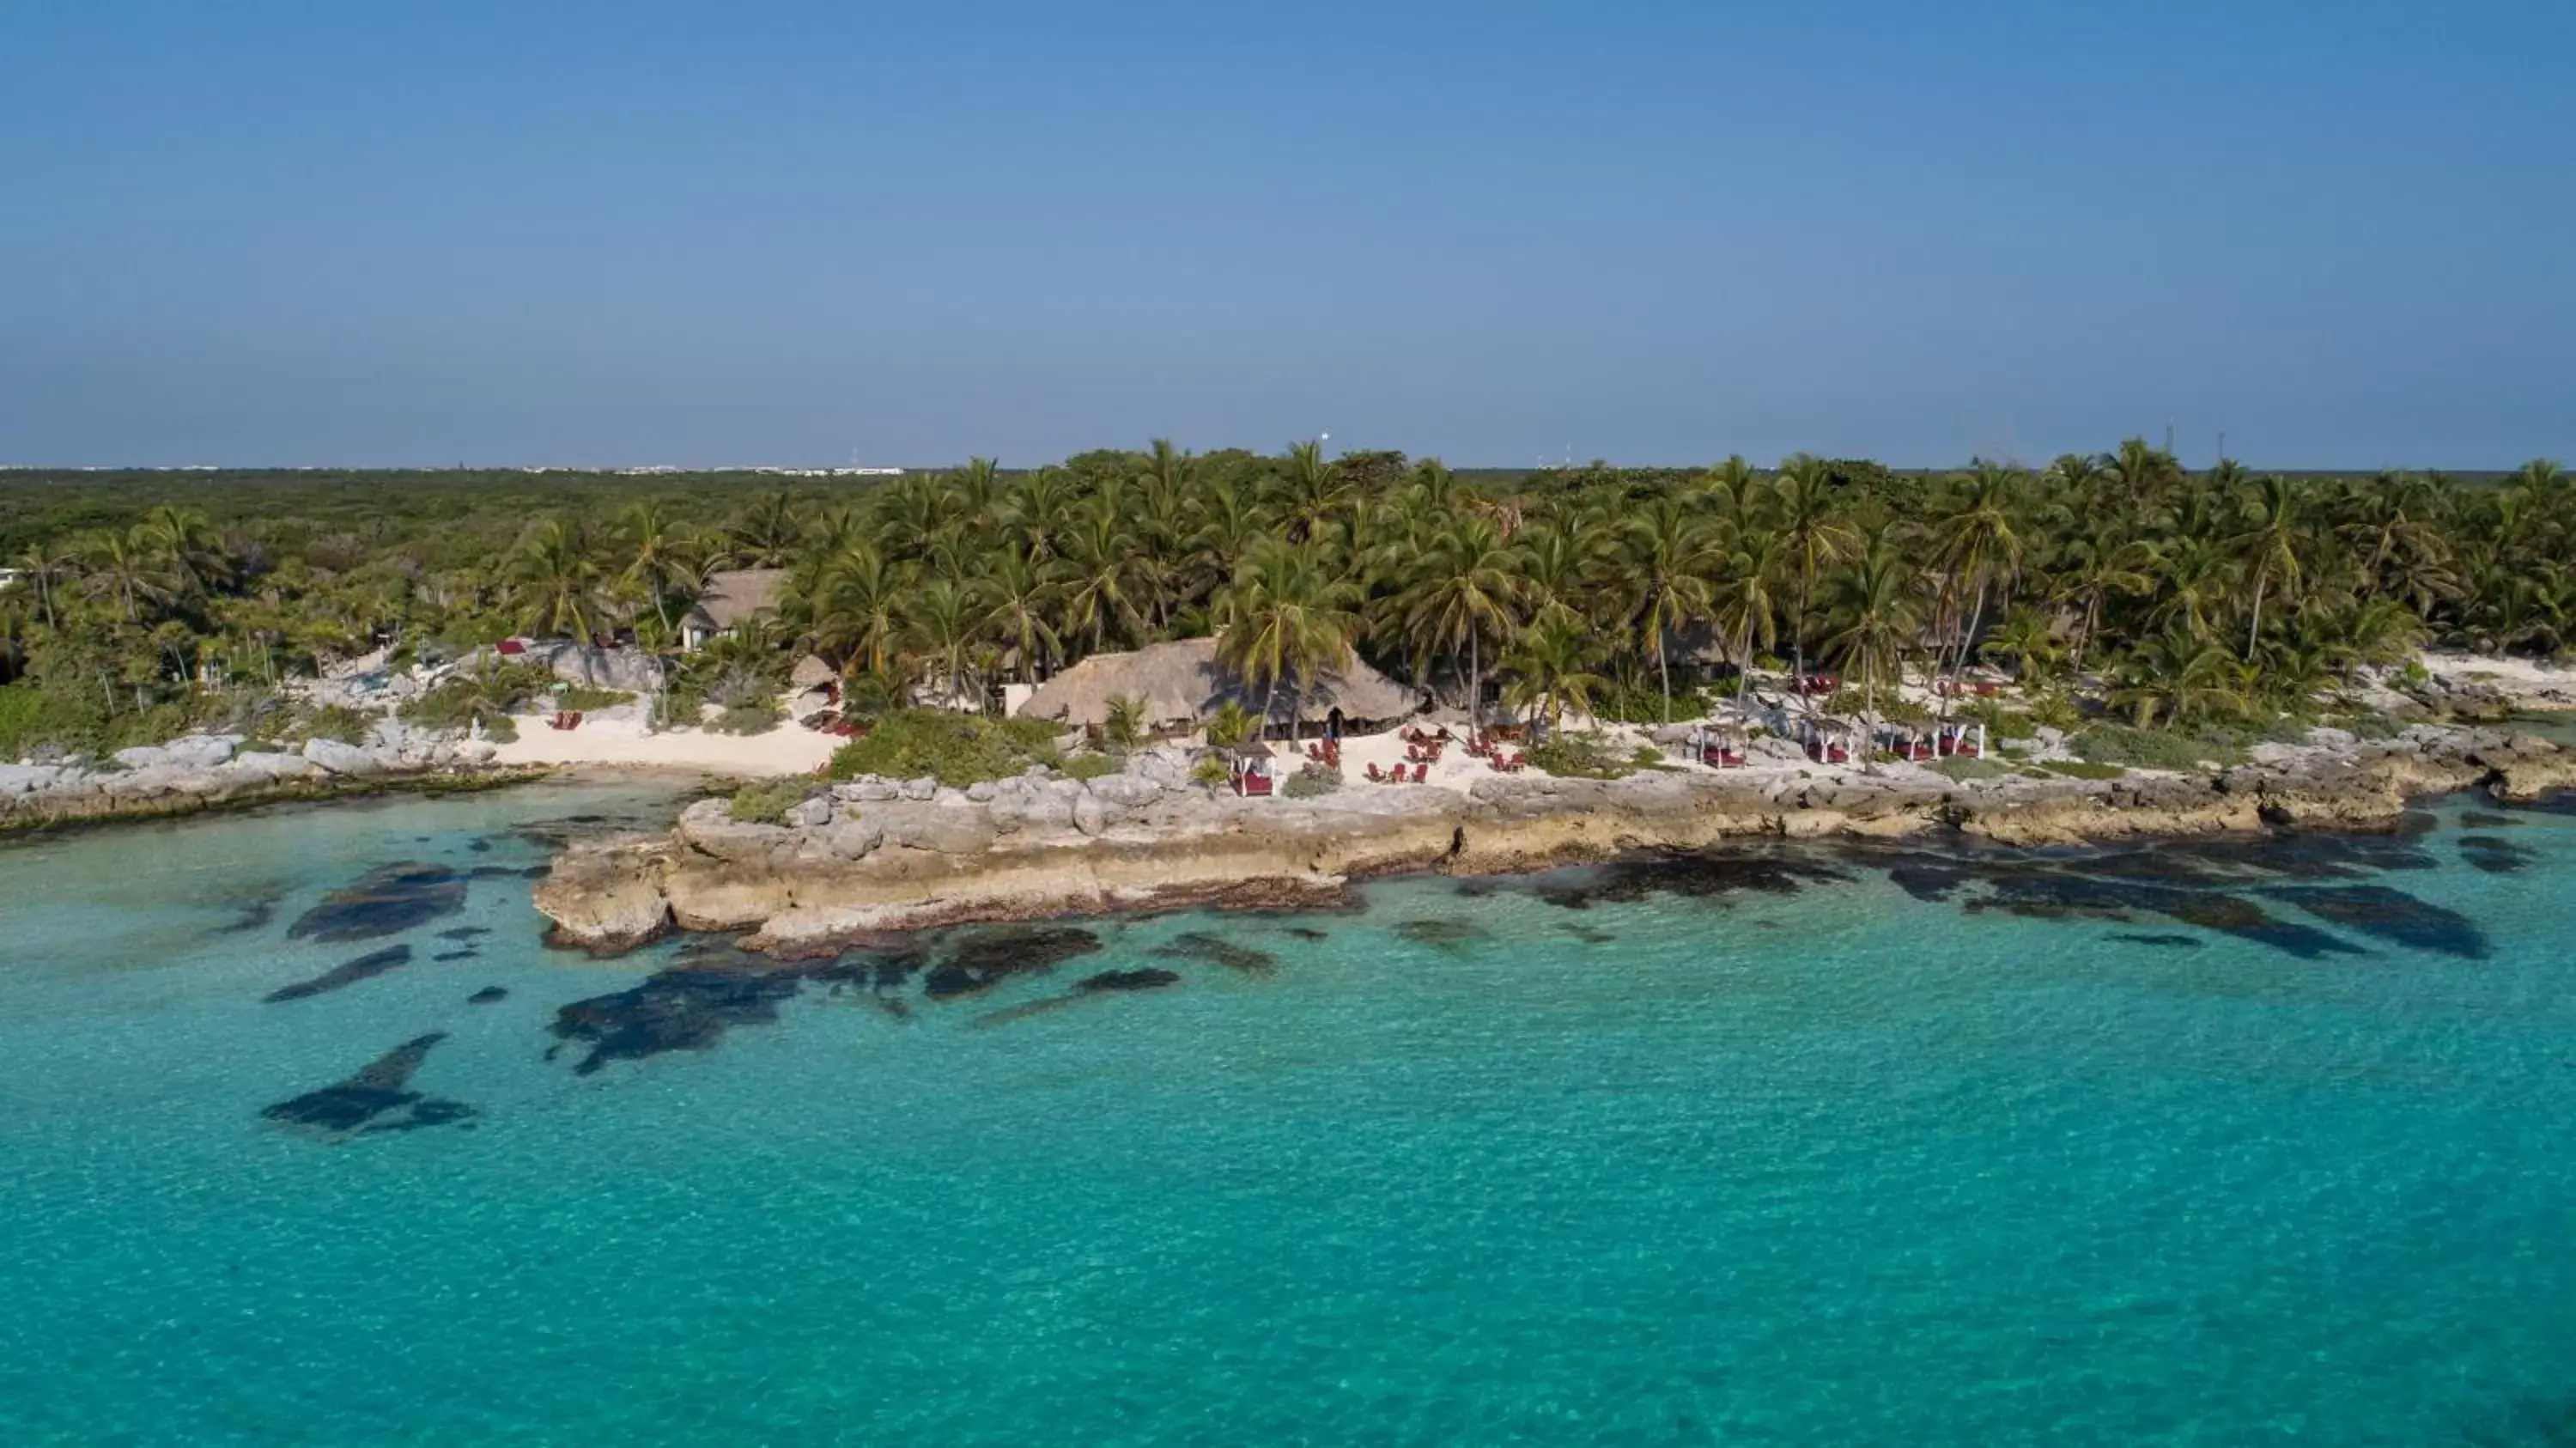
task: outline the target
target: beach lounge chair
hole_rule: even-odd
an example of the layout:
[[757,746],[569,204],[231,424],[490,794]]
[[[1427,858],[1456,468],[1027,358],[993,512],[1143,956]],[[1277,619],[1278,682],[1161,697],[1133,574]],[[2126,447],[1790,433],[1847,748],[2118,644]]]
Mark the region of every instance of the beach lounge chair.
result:
[[1367,778],[1373,783],[1384,783],[1385,779],[1380,767],[1376,763],[1372,762],[1366,765],[1365,772]]
[[1413,784],[1419,785],[1427,782],[1428,764],[1417,763],[1414,767],[1411,780]]

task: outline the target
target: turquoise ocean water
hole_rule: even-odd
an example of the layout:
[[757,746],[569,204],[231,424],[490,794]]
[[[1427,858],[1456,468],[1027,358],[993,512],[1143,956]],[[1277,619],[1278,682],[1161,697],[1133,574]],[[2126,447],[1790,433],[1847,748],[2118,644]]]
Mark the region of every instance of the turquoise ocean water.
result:
[[[2576,815],[2452,802],[2399,843],[2019,860],[1759,854],[1723,867],[1373,885],[1356,913],[1094,922],[1098,949],[968,994],[939,961],[1040,959],[1027,935],[973,932],[709,1022],[685,995],[618,997],[670,966],[735,967],[678,941],[608,964],[541,950],[521,870],[545,859],[551,820],[663,809],[634,791],[552,788],[97,833],[0,851],[0,1443],[83,1443],[2569,1443],[2576,1423]],[[262,1116],[435,1032],[402,1089],[434,1104],[417,1129],[331,1134]],[[408,862],[395,908],[307,918],[330,890]],[[558,1007],[624,999],[623,1037],[557,1041]],[[269,993],[402,943],[412,957],[334,988],[269,1003]],[[1160,990],[1073,992],[1100,971],[1174,973]]]

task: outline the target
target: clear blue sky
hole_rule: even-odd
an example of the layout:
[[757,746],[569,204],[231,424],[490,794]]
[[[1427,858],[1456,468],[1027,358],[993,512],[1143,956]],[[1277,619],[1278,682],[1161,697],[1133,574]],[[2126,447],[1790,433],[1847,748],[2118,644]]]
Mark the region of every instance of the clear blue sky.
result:
[[2163,3],[1211,4],[164,3],[38,0],[0,8],[0,461],[60,463],[837,462],[1041,461],[1095,445],[1279,446],[1302,435],[1507,466],[1556,455],[1674,463],[1809,450],[1923,465],[2104,447],[2175,421],[2188,460],[2227,446],[2254,466],[2509,465],[2536,454],[2576,457],[2575,3],[2169,0]]

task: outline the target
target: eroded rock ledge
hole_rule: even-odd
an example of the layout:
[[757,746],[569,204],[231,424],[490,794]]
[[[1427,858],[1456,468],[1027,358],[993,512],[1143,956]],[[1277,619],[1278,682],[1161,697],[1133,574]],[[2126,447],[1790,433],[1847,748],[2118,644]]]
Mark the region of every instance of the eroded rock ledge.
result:
[[1650,851],[1694,850],[1742,837],[1906,836],[1944,830],[2018,846],[2285,827],[2367,831],[2391,827],[2411,797],[2483,786],[2508,799],[2576,785],[2576,754],[2502,731],[2420,727],[2393,741],[2298,748],[2268,762],[2195,775],[2137,773],[2114,781],[2014,778],[1958,784],[1911,768],[1870,776],[1851,769],[1783,768],[1728,774],[1651,772],[1612,782],[1493,776],[1468,792],[1354,785],[1319,800],[1239,799],[1190,784],[1177,756],[1141,754],[1125,773],[1085,783],[1042,773],[964,792],[874,779],[844,785],[799,807],[788,826],[736,822],[722,800],[693,803],[669,834],[579,842],[562,855],[534,894],[558,944],[612,954],[677,929],[745,933],[751,946],[787,957],[828,953],[879,934],[961,923],[1196,905],[1305,908],[1340,901],[1352,880],[1405,872],[1508,873]]

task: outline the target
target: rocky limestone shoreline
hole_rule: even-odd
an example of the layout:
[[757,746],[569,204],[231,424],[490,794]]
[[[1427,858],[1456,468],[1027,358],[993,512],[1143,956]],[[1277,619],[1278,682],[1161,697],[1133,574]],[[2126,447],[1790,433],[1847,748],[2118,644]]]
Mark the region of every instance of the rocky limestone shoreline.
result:
[[2389,829],[2413,797],[2479,787],[2516,800],[2576,785],[2576,753],[2500,730],[2420,725],[2389,741],[2332,743],[2276,750],[2256,763],[2196,774],[2134,772],[2116,780],[2014,777],[1961,783],[1909,766],[1882,771],[1786,765],[1738,772],[1650,771],[1614,781],[1491,776],[1465,791],[1351,785],[1315,800],[1241,799],[1190,782],[1187,754],[1141,751],[1121,773],[1083,782],[1045,771],[960,791],[925,781],[858,780],[805,800],[780,824],[738,822],[721,799],[690,804],[671,833],[576,842],[534,892],[555,944],[610,955],[675,929],[743,934],[749,946],[788,958],[826,954],[885,934],[946,925],[1190,906],[1315,907],[1345,900],[1352,881],[1404,872],[1507,873],[1755,838],[1902,837],[1944,832],[2018,847],[2285,827],[2361,831]]
[[103,761],[53,764],[0,764],[0,833],[130,818],[150,818],[428,782],[475,784],[515,780],[544,772],[494,767],[491,743],[379,721],[362,744],[318,737],[293,750],[254,748],[240,735],[195,735],[158,745],[123,749]]

